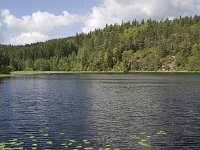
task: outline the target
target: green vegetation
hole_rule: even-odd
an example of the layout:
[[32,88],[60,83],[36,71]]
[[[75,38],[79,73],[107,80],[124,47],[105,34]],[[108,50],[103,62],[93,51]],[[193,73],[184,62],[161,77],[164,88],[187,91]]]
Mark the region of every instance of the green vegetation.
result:
[[52,141],[48,141],[47,144],[53,144],[53,142]]
[[[121,71],[15,71],[10,73],[12,74],[10,75],[1,74],[3,75],[1,76],[9,76],[14,75],[12,76],[19,75],[25,75],[42,74],[122,74],[125,72]],[[175,72],[173,71],[129,71],[129,73],[156,73],[154,74],[161,73],[173,73]],[[176,71],[175,73],[185,73],[183,74],[190,73],[200,73],[199,71]]]
[[0,78],[9,77],[12,75],[6,74],[0,74]]
[[[1,142],[0,140],[0,149],[3,150],[23,150],[28,148],[34,150],[32,149],[38,150],[36,149],[41,149],[41,146],[45,147],[45,150],[49,149],[50,150],[54,148],[55,150],[55,146],[60,148],[59,149],[81,150],[80,149],[88,150],[92,150],[96,148],[93,148],[94,145],[90,143],[90,141],[85,139],[83,140],[76,141],[72,139],[70,140],[63,136],[63,139],[56,140],[56,137],[48,136],[50,135],[44,132],[46,131],[40,130],[38,131],[40,132],[34,132],[34,134],[27,134],[23,135],[23,137],[18,139],[17,138],[13,139],[10,140],[6,142]],[[96,149],[100,150],[120,150],[117,148],[113,148],[113,147],[109,145],[105,145],[104,147],[98,148]],[[32,139],[32,142],[28,142],[26,141],[28,140],[23,138],[25,137],[24,136],[30,139]],[[50,141],[49,138],[53,139],[56,141]],[[54,134],[57,133],[57,135],[59,135],[59,131],[58,133],[56,132],[54,132]],[[22,139],[25,140],[26,142],[22,142]],[[60,133],[64,133],[62,135],[66,134],[64,132],[60,132]]]
[[45,42],[22,46],[0,45],[0,73],[8,73],[11,71],[68,71],[72,72],[79,71],[77,72],[88,71],[117,71],[126,72],[133,71],[131,72],[140,71],[200,71],[200,16],[191,17],[179,18],[172,20],[165,19],[167,20],[158,21],[150,20],[139,22],[135,20],[131,22],[122,23],[121,25],[108,25],[103,29],[98,29],[93,32],[86,34],[81,33],[69,38],[52,40]]
[[[52,137],[52,135],[47,133],[43,130],[39,130],[39,132],[34,132],[34,134],[24,134],[22,138],[17,139],[17,138],[12,139],[6,142],[1,142],[0,140],[0,149],[21,149],[19,150],[27,149],[27,146],[32,148],[30,149],[39,149],[41,145],[42,146],[47,148],[44,149],[50,149],[53,147],[58,146],[61,148],[70,149],[78,149],[91,150],[95,149],[102,150],[119,150],[119,148],[113,147],[112,148],[112,143],[108,143],[102,147],[98,148],[94,148],[94,143],[93,143],[87,139],[80,139],[76,140],[72,139],[66,139],[68,138],[64,136],[67,135],[64,132],[54,132],[54,136],[55,134],[60,136],[60,133],[63,133],[62,135],[62,139],[58,140],[57,141],[57,137]],[[133,145],[136,142],[139,147],[146,148],[152,147],[153,149],[153,143],[157,142],[158,138],[160,143],[166,137],[168,132],[161,130],[152,135],[150,135],[144,132],[136,133],[133,134],[129,136],[129,140],[133,141]],[[23,139],[27,142],[24,138],[24,136],[30,139],[32,139],[30,143],[26,143],[21,140]],[[51,141],[50,139],[54,139],[55,141]]]
[[96,73],[100,74],[103,73],[101,74],[106,73],[111,73],[109,74],[116,73],[123,73],[118,71],[117,72],[113,71],[105,71],[107,72],[103,71],[14,71],[16,72],[11,72],[11,75],[16,75],[31,74],[74,74],[78,73],[76,74],[80,73],[85,74]]
[[151,145],[147,143],[150,143],[152,139],[152,137],[157,138],[155,137],[167,135],[167,132],[166,132],[162,130],[160,131],[155,134],[150,136],[151,135],[146,135],[146,133],[144,132],[140,133],[136,133],[132,135],[129,136],[130,139],[133,139],[139,141],[137,142],[138,144],[139,145],[143,147],[151,147]]

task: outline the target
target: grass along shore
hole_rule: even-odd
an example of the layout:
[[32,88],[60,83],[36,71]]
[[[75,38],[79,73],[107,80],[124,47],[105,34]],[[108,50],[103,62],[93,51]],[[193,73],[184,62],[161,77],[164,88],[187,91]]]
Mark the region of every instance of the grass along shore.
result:
[[[11,72],[11,75],[6,75],[4,76],[19,75],[40,74],[124,74],[124,72],[122,71],[14,71],[16,72]],[[200,72],[192,71],[131,71],[127,73],[130,73],[128,74],[141,73],[200,73]]]
[[[15,71],[8,74],[0,74],[0,78],[11,77],[11,76],[20,75],[26,75],[43,74],[125,74],[123,71]],[[127,73],[126,74],[130,74],[145,73],[165,73],[163,74],[168,73],[184,73],[182,74],[187,73],[185,74],[193,73],[197,73],[199,74],[200,72],[198,71],[131,71]]]
[[8,74],[0,74],[0,78],[10,77],[12,75]]
[[122,73],[124,72],[117,71],[113,72],[115,71],[14,71],[16,72],[11,72],[12,75],[24,75],[28,74],[26,75],[31,74],[97,74],[112,73]]

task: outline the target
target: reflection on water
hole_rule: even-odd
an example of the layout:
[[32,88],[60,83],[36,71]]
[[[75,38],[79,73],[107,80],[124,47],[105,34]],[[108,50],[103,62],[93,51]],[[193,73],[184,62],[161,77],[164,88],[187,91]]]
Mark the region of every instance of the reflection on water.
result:
[[130,150],[143,148],[148,149],[200,149],[200,76],[197,74],[117,74],[110,75],[104,74],[63,74],[55,75],[23,75],[0,80],[0,149],[4,142],[10,141],[9,146],[18,147],[22,147],[30,149],[36,147],[39,149],[64,149],[105,148]]

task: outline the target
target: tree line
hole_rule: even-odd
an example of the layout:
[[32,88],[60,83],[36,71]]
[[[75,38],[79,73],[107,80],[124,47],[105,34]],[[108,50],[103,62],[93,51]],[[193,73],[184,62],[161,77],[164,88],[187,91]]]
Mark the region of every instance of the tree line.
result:
[[56,39],[45,42],[38,43],[22,46],[4,45],[0,45],[0,73],[6,73],[12,71],[20,71],[24,70],[29,71],[106,71],[126,71],[124,72],[133,71],[200,71],[200,16],[194,16],[192,17],[182,17],[171,20],[168,19],[159,21],[149,19],[140,21],[134,20],[131,22],[123,22],[120,24],[108,25],[103,29],[97,29],[94,31],[86,34],[81,33],[74,36],[62,39]]

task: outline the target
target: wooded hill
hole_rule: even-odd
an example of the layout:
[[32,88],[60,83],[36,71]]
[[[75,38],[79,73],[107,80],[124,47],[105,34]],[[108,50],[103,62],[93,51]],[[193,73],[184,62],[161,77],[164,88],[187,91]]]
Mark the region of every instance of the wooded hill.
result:
[[148,20],[139,22],[135,20],[131,22],[121,23],[121,25],[108,25],[103,29],[98,29],[87,34],[82,33],[75,36],[63,39],[56,39],[41,43],[37,43],[23,46],[0,45],[0,68],[1,72],[18,71],[24,70],[29,71],[29,70],[46,71],[126,71],[200,71],[200,16],[195,16],[193,17],[189,17],[179,18],[172,20],[167,19],[162,21]]

